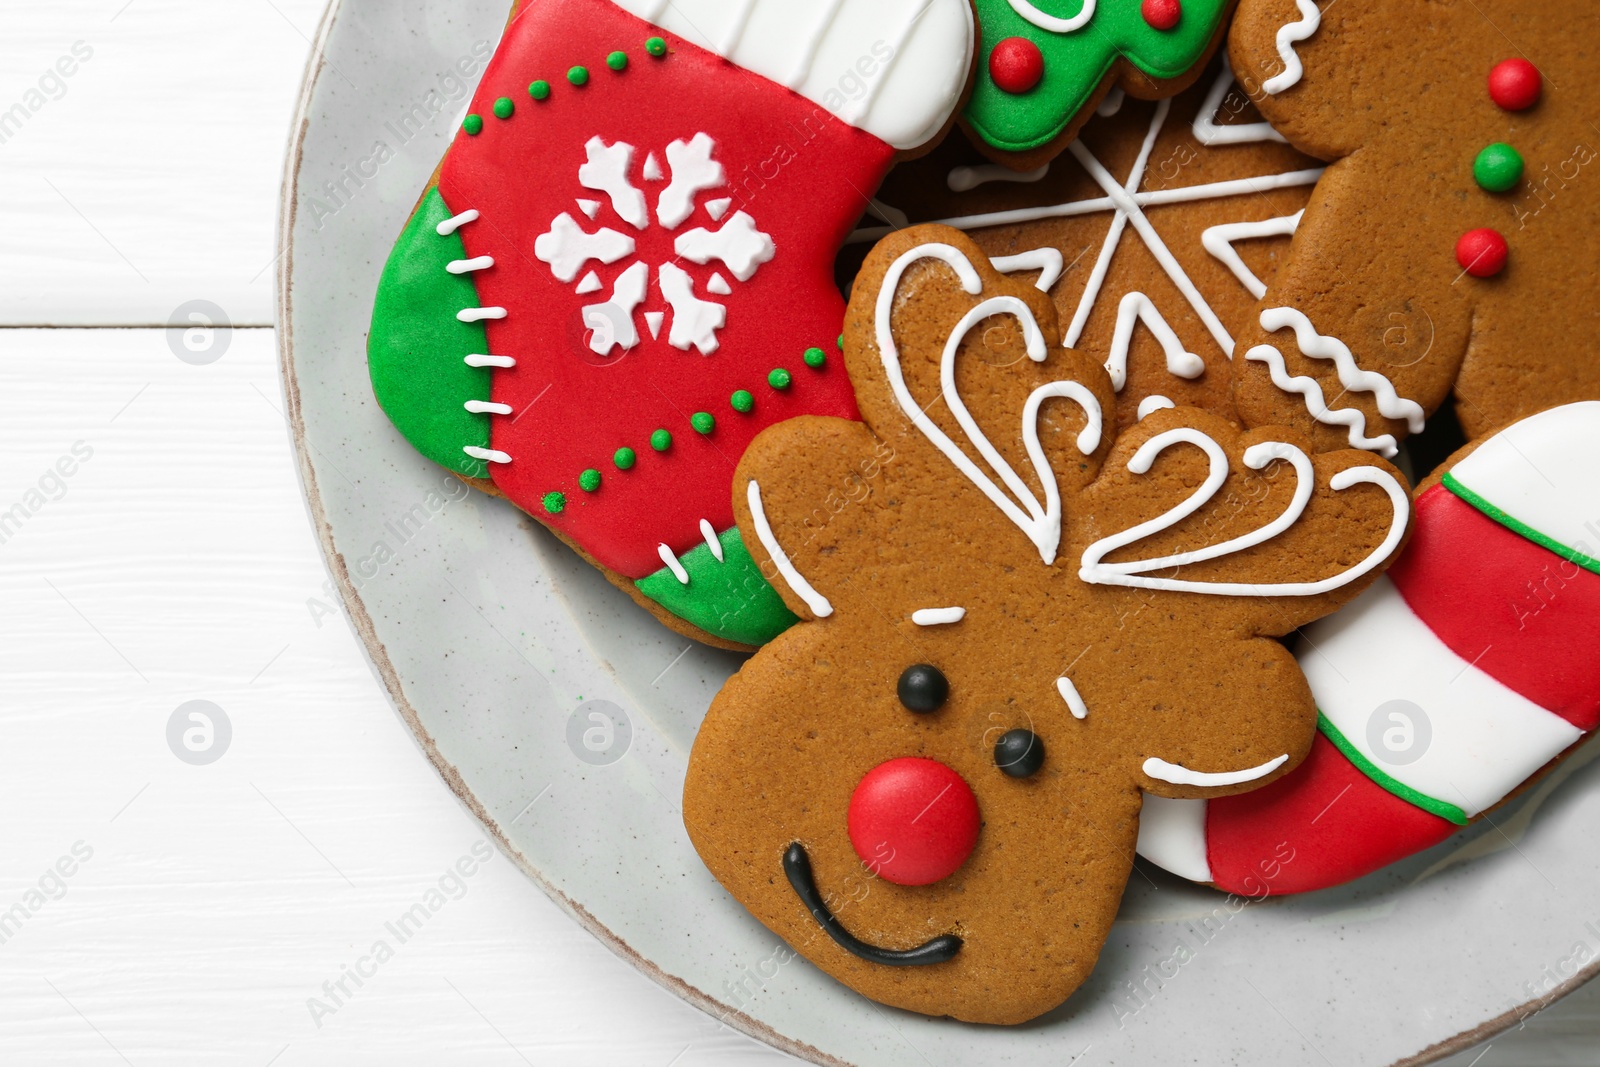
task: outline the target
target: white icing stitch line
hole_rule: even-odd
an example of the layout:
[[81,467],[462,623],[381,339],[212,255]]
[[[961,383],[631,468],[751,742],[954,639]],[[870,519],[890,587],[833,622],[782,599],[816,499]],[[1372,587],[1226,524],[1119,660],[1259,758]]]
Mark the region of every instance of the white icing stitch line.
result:
[[455,233],[461,226],[477,221],[480,217],[479,211],[475,209],[470,209],[453,217],[440,222],[436,228],[436,232],[443,237],[447,237]]
[[491,256],[486,255],[470,259],[456,260],[448,263],[446,268],[449,273],[457,275],[493,268],[495,261]]
[[458,313],[457,317],[459,321],[466,323],[473,323],[486,320],[498,320],[506,318],[507,312],[503,307],[489,307],[487,308],[464,309]]
[[724,550],[713,526],[707,519],[701,519],[699,525],[704,541],[715,558],[719,563],[724,562]]
[[1074,717],[1079,720],[1087,720],[1089,710],[1075,686],[1069,678],[1064,676],[1057,679],[1057,690],[1069,708]]
[[1199,772],[1153,757],[1146,760],[1143,765],[1143,772],[1151,778],[1178,785],[1201,787],[1219,787],[1237,785],[1257,780],[1271,774],[1287,762],[1290,756],[1285,754],[1259,766],[1239,771],[1211,773]]
[[485,462],[501,464],[508,464],[512,462],[512,456],[502,451],[471,446],[464,446],[463,452],[473,458]]
[[464,403],[464,409],[470,413],[484,414],[510,415],[513,411],[512,407],[506,404],[475,400],[469,400]]
[[966,609],[962,607],[949,607],[945,608],[930,608],[917,610],[912,615],[913,624],[924,627],[953,624],[961,621],[966,616]]
[[1314,0],[1296,0],[1301,18],[1280,28],[1276,36],[1276,44],[1279,55],[1286,67],[1283,72],[1263,82],[1263,88],[1268,94],[1276,95],[1298,84],[1303,79],[1304,67],[1293,45],[1311,37],[1320,27],[1321,13]]
[[469,354],[463,358],[467,366],[478,368],[486,367],[507,368],[514,368],[516,364],[515,358],[510,357],[480,354]]
[[834,610],[830,602],[801,575],[777,540],[763,509],[759,484],[753,480],[748,483],[747,499],[755,525],[757,537],[772,559],[780,574],[794,591],[818,618],[830,617]]
[[686,570],[667,544],[663,543],[658,545],[658,555],[666,566],[680,583],[686,586],[690,584],[690,579]]

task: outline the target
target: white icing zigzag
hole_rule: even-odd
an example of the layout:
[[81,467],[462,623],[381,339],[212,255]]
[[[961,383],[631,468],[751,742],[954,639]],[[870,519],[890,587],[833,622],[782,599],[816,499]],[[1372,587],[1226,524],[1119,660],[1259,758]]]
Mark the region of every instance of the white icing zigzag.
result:
[[902,276],[915,263],[933,258],[952,268],[966,293],[977,297],[983,291],[982,279],[964,254],[952,246],[934,243],[916,247],[901,255],[887,270],[876,306],[876,336],[885,373],[898,404],[914,425],[1036,545],[1046,566],[1054,563],[1062,532],[1062,510],[1058,484],[1041,445],[1038,429],[1039,410],[1045,400],[1058,397],[1070,399],[1084,409],[1088,422],[1076,441],[1080,452],[1091,455],[1102,441],[1103,417],[1098,401],[1086,387],[1075,381],[1058,381],[1039,387],[1028,397],[1021,420],[1024,445],[1046,497],[1042,502],[981,431],[957,391],[954,378],[955,353],[966,336],[980,322],[998,314],[1016,315],[1024,330],[1029,358],[1038,363],[1046,358],[1047,344],[1028,306],[1012,296],[984,299],[961,319],[948,338],[941,360],[941,394],[968,440],[1015,497],[1009,495],[936,425],[911,395],[905,383],[892,326],[892,315]]
[[[1332,360],[1345,392],[1370,392],[1379,411],[1385,418],[1405,420],[1411,433],[1420,433],[1425,427],[1425,410],[1416,402],[1399,396],[1392,382],[1380,373],[1359,368],[1349,347],[1337,338],[1318,333],[1305,314],[1293,308],[1281,307],[1264,310],[1260,319],[1262,327],[1272,333],[1287,328],[1294,330],[1299,351],[1309,358]],[[1308,377],[1289,378],[1282,354],[1273,346],[1261,345],[1247,353],[1246,359],[1268,364],[1274,382],[1280,389],[1304,395],[1308,412],[1321,423],[1348,426],[1351,444],[1357,447],[1378,449],[1387,458],[1397,453],[1397,443],[1390,434],[1371,439],[1365,438],[1365,416],[1356,409],[1329,410],[1320,385]]]
[[1314,0],[1296,0],[1301,18],[1280,28],[1276,36],[1277,50],[1285,65],[1285,71],[1263,82],[1263,88],[1268,94],[1276,95],[1299,83],[1304,75],[1303,65],[1294,48],[1295,44],[1311,37],[1320,27],[1321,13]]
[[1314,491],[1315,469],[1303,450],[1284,442],[1266,442],[1250,447],[1244,454],[1245,465],[1259,471],[1276,461],[1288,461],[1296,472],[1296,493],[1280,517],[1250,533],[1208,547],[1159,557],[1111,564],[1103,562],[1108,555],[1175,526],[1209,503],[1228,478],[1229,464],[1225,452],[1213,438],[1193,427],[1179,427],[1150,438],[1129,461],[1127,469],[1136,474],[1147,474],[1162,451],[1184,442],[1203,449],[1209,460],[1208,478],[1192,495],[1162,515],[1090,545],[1083,553],[1079,575],[1087,583],[1230,596],[1311,596],[1341,588],[1373,570],[1387,558],[1404,535],[1410,512],[1409,494],[1390,474],[1374,466],[1349,468],[1334,475],[1329,484],[1337,492],[1358,484],[1377,484],[1389,494],[1394,517],[1384,542],[1359,564],[1335,576],[1315,582],[1289,583],[1231,583],[1148,577],[1148,572],[1176,568],[1235,554],[1280,536],[1302,517]]

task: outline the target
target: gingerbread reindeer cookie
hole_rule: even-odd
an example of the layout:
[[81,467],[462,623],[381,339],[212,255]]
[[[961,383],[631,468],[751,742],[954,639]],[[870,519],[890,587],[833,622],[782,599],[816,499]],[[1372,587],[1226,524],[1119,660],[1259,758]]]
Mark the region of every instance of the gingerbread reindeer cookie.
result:
[[1315,735],[1316,710],[1304,677],[1277,638],[1358,596],[1399,550],[1408,528],[1409,500],[1396,472],[1369,454],[1350,450],[1312,457],[1305,437],[1276,427],[1246,432],[1200,409],[1162,408],[1118,435],[1110,377],[1094,359],[1061,347],[1055,306],[1035,287],[997,272],[977,245],[955,229],[922,225],[889,237],[873,251],[856,282],[845,327],[845,360],[864,422],[805,415],[763,432],[734,474],[734,507],[755,559],[802,621],[758,652],[716,698],[693,747],[684,794],[684,821],[701,858],[735,898],[810,961],[857,991],[892,1006],[982,1023],[1020,1023],[1062,1002],[1091,972],[1130,873],[1142,797],[1223,798],[1276,781],[1302,761]]
[[738,457],[760,429],[799,413],[856,414],[836,344],[845,306],[832,277],[836,252],[894,161],[935,141],[953,123],[972,71],[975,29],[969,0],[741,0],[541,0],[518,6],[458,134],[394,249],[377,295],[368,355],[375,395],[398,431],[424,455],[517,504],[600,567],[609,578],[670,626],[713,644],[755,646],[795,621],[754,569],[733,521],[727,490]]
[[1593,5],[1504,0],[1489,10],[1471,0],[1439,0],[1425,4],[1242,0],[1230,38],[1232,62],[1264,115],[1295,147],[1331,163],[1303,216],[1287,263],[1274,280],[1235,356],[1236,401],[1247,423],[1291,423],[1311,431],[1320,448],[1356,446],[1390,455],[1450,397],[1470,439],[1557,403],[1600,397],[1600,363],[1585,349],[1600,302],[1600,273],[1595,270],[1595,234],[1600,231],[1600,181],[1595,170],[1600,88],[1592,67],[1600,41],[1600,9]]

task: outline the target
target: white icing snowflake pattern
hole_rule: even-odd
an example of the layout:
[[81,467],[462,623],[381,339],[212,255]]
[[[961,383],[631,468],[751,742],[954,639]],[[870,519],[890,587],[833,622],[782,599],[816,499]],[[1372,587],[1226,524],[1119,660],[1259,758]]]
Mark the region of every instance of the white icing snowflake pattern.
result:
[[[560,282],[574,284],[577,295],[601,292],[606,287],[590,263],[609,266],[637,256],[637,236],[654,225],[675,232],[694,214],[700,197],[726,186],[725,168],[716,160],[714,139],[702,131],[688,140],[675,140],[665,148],[667,170],[651,151],[639,171],[645,184],[670,180],[656,198],[653,220],[645,191],[635,186],[629,177],[637,149],[631,144],[592,137],[585,145],[587,160],[577,171],[580,186],[604,196],[615,214],[632,230],[631,234],[606,226],[591,232],[569,212],[561,212],[535,241],[534,252]],[[636,257],[613,282],[609,299],[583,307],[584,322],[590,330],[589,348],[602,356],[636,347],[642,340],[634,317],[648,297],[652,277],[673,317],[667,343],[685,352],[692,348],[709,357],[719,348],[718,332],[727,324],[727,306],[695,295],[696,280],[675,263],[652,264]],[[677,234],[672,248],[679,258],[698,265],[722,264],[706,285],[709,295],[732,296],[733,290],[723,271],[739,282],[748,282],[776,253],[774,241],[743,209],[727,216],[734,200],[722,197],[704,203],[708,215],[722,226],[714,231],[700,226]],[[578,210],[592,223],[604,205],[598,199],[576,199]],[[658,338],[666,316],[659,311],[642,315],[652,338]]]

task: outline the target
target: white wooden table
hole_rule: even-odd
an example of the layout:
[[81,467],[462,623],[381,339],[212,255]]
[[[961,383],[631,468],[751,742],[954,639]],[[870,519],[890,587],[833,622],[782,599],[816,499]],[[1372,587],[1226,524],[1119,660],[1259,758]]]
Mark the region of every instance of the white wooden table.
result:
[[[612,957],[497,855],[446,887],[450,900],[425,929],[379,963],[369,946],[483,839],[472,819],[438,779],[393,713],[330,593],[296,482],[276,372],[271,315],[276,194],[290,112],[320,0],[0,0],[0,506],[0,730],[0,1061],[6,1064],[401,1065],[780,1063],[784,1058],[716,1025]],[[1600,989],[1592,987],[1507,1036],[1452,1063],[1600,1064]],[[168,736],[177,709],[197,699],[215,704],[207,765],[180,760]],[[178,307],[197,299],[217,305],[234,327],[209,334],[164,329]],[[188,346],[227,345],[220,359],[200,366]]]

